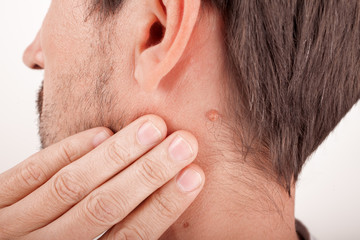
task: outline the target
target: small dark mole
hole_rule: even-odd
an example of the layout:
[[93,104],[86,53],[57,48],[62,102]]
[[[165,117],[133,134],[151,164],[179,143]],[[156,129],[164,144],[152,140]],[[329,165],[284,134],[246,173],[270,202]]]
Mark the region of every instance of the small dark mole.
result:
[[206,117],[212,122],[214,122],[218,121],[218,120],[220,117],[220,115],[218,111],[213,109],[206,113]]
[[189,223],[188,222],[184,222],[183,225],[184,228],[188,228],[189,227]]

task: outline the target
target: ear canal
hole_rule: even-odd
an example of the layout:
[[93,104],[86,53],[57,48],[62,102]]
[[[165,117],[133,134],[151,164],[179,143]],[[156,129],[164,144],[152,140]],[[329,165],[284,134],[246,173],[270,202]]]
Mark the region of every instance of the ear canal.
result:
[[151,26],[150,30],[149,37],[146,43],[146,48],[148,48],[152,46],[154,46],[158,44],[163,40],[165,33],[165,28],[160,22],[156,22]]

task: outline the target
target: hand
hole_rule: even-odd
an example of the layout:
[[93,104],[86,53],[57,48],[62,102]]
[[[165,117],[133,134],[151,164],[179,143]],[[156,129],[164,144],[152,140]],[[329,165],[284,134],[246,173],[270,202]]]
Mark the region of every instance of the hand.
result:
[[[204,173],[200,168],[192,163],[198,153],[198,145],[194,136],[186,131],[178,131],[165,139],[167,131],[165,122],[157,116],[148,115],[138,119],[113,136],[110,130],[103,128],[91,129],[64,140],[38,153],[6,172],[0,175],[0,239],[92,239],[109,230],[101,239],[158,239],[176,220],[198,195],[204,184]],[[157,130],[151,130],[151,126],[156,126]],[[174,177],[179,172],[178,176]]]

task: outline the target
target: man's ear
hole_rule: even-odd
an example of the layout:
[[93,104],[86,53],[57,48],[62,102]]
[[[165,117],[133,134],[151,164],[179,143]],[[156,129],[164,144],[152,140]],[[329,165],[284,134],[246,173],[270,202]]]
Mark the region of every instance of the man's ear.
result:
[[137,40],[135,52],[135,78],[142,89],[148,92],[154,91],[158,86],[160,82],[175,66],[183,54],[195,26],[199,13],[201,0],[148,0],[143,3],[141,14],[139,18],[138,27],[139,31],[136,37]]

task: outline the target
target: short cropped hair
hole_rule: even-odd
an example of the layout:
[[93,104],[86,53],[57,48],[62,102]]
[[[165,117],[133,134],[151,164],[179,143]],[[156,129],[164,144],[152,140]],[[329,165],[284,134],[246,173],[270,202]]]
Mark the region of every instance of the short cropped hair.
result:
[[[227,51],[226,58],[230,76],[231,96],[228,107],[238,121],[234,125],[234,131],[238,136],[247,153],[261,154],[266,160],[252,163],[266,174],[274,175],[278,183],[284,187],[290,194],[291,184],[296,181],[305,161],[319,146],[345,115],[360,98],[360,0],[272,0],[203,0],[203,7],[211,7],[216,9],[222,17],[224,24],[224,41]],[[110,14],[116,13],[124,0],[92,0],[97,9]]]

